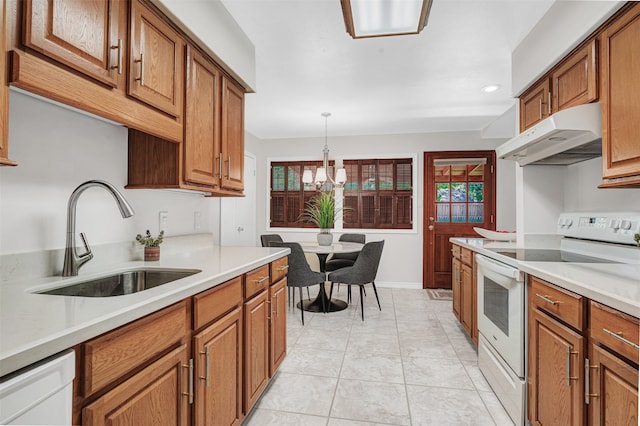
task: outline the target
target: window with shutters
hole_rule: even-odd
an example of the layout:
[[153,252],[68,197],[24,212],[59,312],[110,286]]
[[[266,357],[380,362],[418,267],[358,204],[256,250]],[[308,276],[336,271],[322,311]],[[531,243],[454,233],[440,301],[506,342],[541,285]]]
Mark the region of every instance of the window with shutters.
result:
[[343,228],[406,229],[412,229],[413,185],[412,181],[413,173],[413,162],[411,158],[397,158],[393,159],[359,160],[344,160],[343,164],[347,172],[347,182],[344,188],[344,204],[346,208],[343,219]]

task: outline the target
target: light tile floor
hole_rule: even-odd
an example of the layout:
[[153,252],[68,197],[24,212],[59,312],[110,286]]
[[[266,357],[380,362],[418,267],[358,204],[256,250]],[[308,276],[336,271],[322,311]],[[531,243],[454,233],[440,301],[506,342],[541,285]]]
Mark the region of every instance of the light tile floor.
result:
[[[303,426],[446,425],[514,425],[478,369],[476,348],[466,336],[451,311],[451,302],[430,300],[426,292],[421,290],[378,288],[382,311],[378,309],[371,286],[367,286],[365,301],[365,321],[361,320],[358,291],[355,287],[353,303],[344,311],[327,314],[305,313],[305,326],[301,325],[300,312],[297,308],[288,311],[287,356],[276,375],[249,416],[244,421],[245,426]],[[342,286],[336,297],[346,300],[346,287]]]

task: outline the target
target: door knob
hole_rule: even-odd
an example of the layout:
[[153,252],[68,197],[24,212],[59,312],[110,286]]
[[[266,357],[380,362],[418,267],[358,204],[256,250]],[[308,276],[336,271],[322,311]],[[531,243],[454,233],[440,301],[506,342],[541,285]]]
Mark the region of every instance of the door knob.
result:
[[238,226],[237,231],[240,232],[244,231],[244,228],[243,227],[239,227]]
[[428,228],[431,232],[432,231],[434,230],[434,225],[429,225]]
[[434,217],[429,217],[429,221],[433,222],[435,220]]

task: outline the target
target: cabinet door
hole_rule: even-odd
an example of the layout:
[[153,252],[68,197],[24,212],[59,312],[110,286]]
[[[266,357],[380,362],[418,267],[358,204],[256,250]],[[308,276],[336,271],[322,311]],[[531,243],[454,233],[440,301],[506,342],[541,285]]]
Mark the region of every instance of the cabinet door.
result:
[[520,128],[521,132],[543,120],[545,118],[549,116],[551,108],[549,96],[550,92],[550,87],[548,78],[544,80],[529,90],[520,97]]
[[240,191],[244,189],[243,181],[244,175],[244,94],[242,90],[226,78],[223,78],[222,89],[223,93],[222,98],[222,116],[221,149],[223,168],[221,175],[221,188]]
[[185,115],[184,162],[184,181],[213,187],[218,184],[218,177],[216,173],[216,168],[220,168],[219,162],[220,150],[220,109],[219,105],[220,93],[220,70],[206,58],[194,49],[188,45],[187,50],[187,69]]
[[551,77],[552,83],[552,112],[556,112],[574,106],[584,104],[594,101],[598,98],[596,67],[597,51],[597,40],[594,39],[587,45],[573,54],[553,72]]
[[0,29],[0,45],[2,54],[0,54],[0,165],[17,165],[8,159],[8,140],[9,88],[7,83],[8,79],[6,72],[7,72],[5,45],[6,31],[7,27],[5,27],[7,3],[5,0],[0,0]]
[[269,378],[269,328],[268,317],[269,311],[268,294],[269,292],[265,290],[244,304],[244,310],[244,412],[248,413],[251,408],[255,403],[266,386]]
[[120,77],[123,73],[126,26],[125,16],[120,13],[126,13],[126,2],[119,0],[26,0],[25,5],[25,21],[24,41],[25,45],[88,76],[112,87],[118,86]]
[[529,386],[530,421],[535,425],[583,425],[585,420],[584,389],[584,337],[538,310],[534,309],[530,326],[529,359],[529,365],[531,382]]
[[195,375],[197,382],[195,388],[195,425],[221,426],[239,425],[242,419],[242,311],[239,307],[194,336]]
[[461,263],[459,259],[454,257],[452,261],[452,290],[453,308],[453,312],[457,319],[461,322],[461,308],[462,304],[461,283],[462,276],[461,267]]
[[640,132],[640,105],[638,101],[640,97],[640,43],[640,3],[634,3],[633,7],[601,33],[601,100],[603,112],[602,132],[603,152],[603,178],[606,186],[640,186],[640,144],[637,139]]
[[271,320],[270,325],[270,349],[269,376],[272,377],[286,356],[286,316],[287,318],[286,307],[287,303],[286,298],[287,293],[286,291],[287,279],[283,278],[270,287],[270,291],[271,311],[270,316]]
[[475,326],[475,322],[473,318],[474,311],[474,303],[472,287],[473,283],[473,270],[469,265],[463,264],[461,266],[461,297],[462,301],[461,305],[460,320],[464,329],[471,338],[474,331],[472,331]]
[[181,117],[183,105],[184,57],[184,41],[177,32],[150,10],[139,0],[132,0],[131,5],[129,73],[128,94],[133,97],[174,117]]
[[585,397],[589,402],[589,425],[623,425],[634,426],[638,425],[638,369],[631,366],[614,355],[594,344],[590,344],[589,351],[589,371],[588,386],[585,390]]
[[84,408],[82,413],[84,425],[145,425],[152,426],[163,425],[172,426],[188,424],[189,401],[189,378],[188,359],[186,345],[183,345],[154,362],[144,369]]

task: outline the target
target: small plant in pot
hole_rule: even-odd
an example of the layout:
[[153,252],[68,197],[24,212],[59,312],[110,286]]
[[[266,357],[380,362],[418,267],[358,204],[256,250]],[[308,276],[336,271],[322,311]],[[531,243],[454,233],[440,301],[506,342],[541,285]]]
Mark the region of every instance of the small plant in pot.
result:
[[320,233],[317,235],[318,245],[331,245],[333,238],[331,230],[334,226],[335,219],[335,215],[343,209],[335,209],[335,199],[332,191],[322,192],[308,201],[302,215],[303,220],[314,224],[320,228]]
[[140,234],[136,235],[136,241],[140,244],[144,246],[144,261],[158,261],[160,257],[160,245],[163,241],[164,234],[164,230],[160,231],[160,232],[156,238],[152,237],[152,236],[149,230],[146,230],[146,234],[144,236]]

